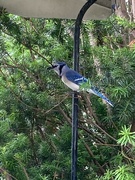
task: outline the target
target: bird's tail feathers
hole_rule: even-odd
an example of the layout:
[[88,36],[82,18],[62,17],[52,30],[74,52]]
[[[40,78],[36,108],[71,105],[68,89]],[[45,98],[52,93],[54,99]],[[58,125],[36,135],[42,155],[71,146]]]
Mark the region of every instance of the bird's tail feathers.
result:
[[107,103],[113,107],[114,106],[110,100],[104,95],[100,92],[94,88],[90,89],[88,89],[87,92],[94,94],[106,101]]

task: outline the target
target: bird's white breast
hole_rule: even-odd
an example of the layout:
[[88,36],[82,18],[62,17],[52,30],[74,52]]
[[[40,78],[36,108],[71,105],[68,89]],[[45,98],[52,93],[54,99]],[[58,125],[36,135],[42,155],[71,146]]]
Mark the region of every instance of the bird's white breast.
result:
[[70,81],[64,76],[62,76],[62,80],[64,84],[74,91],[78,91],[79,90],[79,86],[76,84]]

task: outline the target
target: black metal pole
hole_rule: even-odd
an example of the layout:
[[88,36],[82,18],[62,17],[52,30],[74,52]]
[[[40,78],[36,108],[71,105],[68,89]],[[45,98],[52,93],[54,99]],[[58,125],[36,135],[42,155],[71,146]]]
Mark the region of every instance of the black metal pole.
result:
[[[77,180],[77,151],[78,133],[78,99],[77,92],[74,92],[72,98],[72,155],[71,176],[71,180]],[[78,15],[76,21],[75,25],[74,40],[74,69],[75,71],[79,71],[79,52],[80,34],[80,26],[84,15],[88,9],[92,4],[96,2],[96,0],[88,0],[84,6],[83,6]]]

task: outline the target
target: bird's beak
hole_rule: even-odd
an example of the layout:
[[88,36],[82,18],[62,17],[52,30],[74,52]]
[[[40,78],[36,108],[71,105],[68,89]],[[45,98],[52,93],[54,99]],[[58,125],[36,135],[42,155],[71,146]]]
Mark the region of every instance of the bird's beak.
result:
[[47,68],[49,70],[53,69],[57,67],[57,65],[53,65]]
[[50,70],[54,68],[55,67],[51,66],[46,69],[49,70]]

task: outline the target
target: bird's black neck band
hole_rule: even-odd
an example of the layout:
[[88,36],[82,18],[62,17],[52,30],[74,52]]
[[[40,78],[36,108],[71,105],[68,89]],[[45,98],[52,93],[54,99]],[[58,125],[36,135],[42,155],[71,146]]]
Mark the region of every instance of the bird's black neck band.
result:
[[66,64],[64,64],[62,65],[60,65],[59,69],[59,73],[61,77],[62,69],[65,65]]

